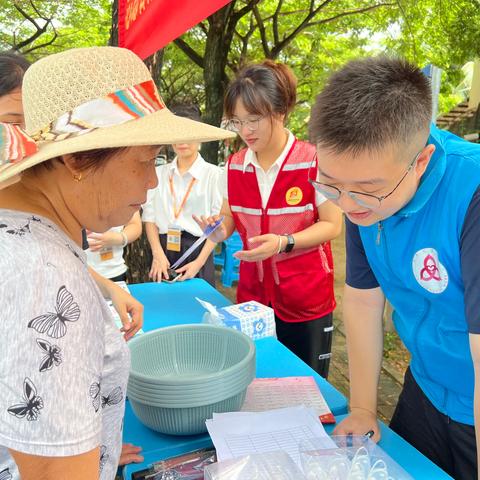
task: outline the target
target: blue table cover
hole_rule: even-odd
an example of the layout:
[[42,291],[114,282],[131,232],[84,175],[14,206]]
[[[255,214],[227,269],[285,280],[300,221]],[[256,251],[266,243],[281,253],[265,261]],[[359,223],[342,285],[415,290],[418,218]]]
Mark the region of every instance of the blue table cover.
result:
[[[220,307],[232,304],[229,300],[203,280],[195,279],[184,282],[177,282],[172,284],[162,283],[132,284],[129,288],[133,296],[143,303],[145,308],[143,330],[147,331],[166,326],[201,322],[205,310],[194,298],[198,297]],[[257,351],[257,377],[313,376],[337,421],[343,419],[347,411],[347,399],[337,390],[277,340],[273,338],[265,338],[255,342]],[[131,473],[147,468],[152,462],[197,449],[212,446],[209,434],[190,436],[175,436],[163,435],[148,428],[138,421],[127,400],[124,427],[124,441],[143,447],[144,463],[128,465],[124,470],[124,479],[131,480]],[[382,423],[382,434],[381,447],[416,479],[442,480],[451,478]],[[333,426],[326,426],[328,432],[333,431]]]

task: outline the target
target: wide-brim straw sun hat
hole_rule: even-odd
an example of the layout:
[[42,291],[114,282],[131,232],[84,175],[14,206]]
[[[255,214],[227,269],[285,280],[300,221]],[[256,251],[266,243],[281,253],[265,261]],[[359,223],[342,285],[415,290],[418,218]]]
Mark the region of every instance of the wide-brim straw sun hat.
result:
[[22,89],[22,96],[26,127],[24,132],[17,127],[1,124],[0,135],[0,188],[17,181],[21,172],[46,160],[70,153],[105,148],[203,142],[231,138],[236,135],[231,132],[203,123],[176,116],[167,109],[156,88],[148,69],[139,57],[129,50],[116,47],[92,47],[75,49],[48,56],[34,63],[25,73]]

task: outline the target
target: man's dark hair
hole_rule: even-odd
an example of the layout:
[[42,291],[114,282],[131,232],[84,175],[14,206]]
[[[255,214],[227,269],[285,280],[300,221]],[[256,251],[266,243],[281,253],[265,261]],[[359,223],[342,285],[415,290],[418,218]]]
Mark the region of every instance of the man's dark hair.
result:
[[0,96],[6,95],[10,93],[14,90],[22,86],[22,82],[25,71],[29,68],[30,64],[25,58],[18,54],[11,52],[0,52]]
[[191,103],[176,103],[169,105],[169,108],[175,115],[197,121],[201,121],[201,113],[200,109],[197,104]]
[[431,90],[429,80],[417,67],[402,59],[381,56],[348,62],[342,69],[331,76],[322,92],[318,96],[312,109],[309,125],[309,133],[311,142],[339,153],[348,152],[356,153],[366,150],[378,149],[390,144],[408,143],[418,132],[428,132],[432,109]]

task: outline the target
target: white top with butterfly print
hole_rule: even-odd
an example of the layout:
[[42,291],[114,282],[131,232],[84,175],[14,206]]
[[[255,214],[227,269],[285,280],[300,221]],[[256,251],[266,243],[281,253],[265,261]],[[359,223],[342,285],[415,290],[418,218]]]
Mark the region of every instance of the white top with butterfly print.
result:
[[114,480],[120,454],[125,396],[130,362],[129,351],[100,292],[87,271],[85,255],[62,231],[47,219],[29,214],[0,209],[0,320],[2,327],[0,344],[0,480],[19,480],[18,472],[7,448],[30,454],[44,456],[69,456],[86,452],[96,447],[101,446],[101,480]]

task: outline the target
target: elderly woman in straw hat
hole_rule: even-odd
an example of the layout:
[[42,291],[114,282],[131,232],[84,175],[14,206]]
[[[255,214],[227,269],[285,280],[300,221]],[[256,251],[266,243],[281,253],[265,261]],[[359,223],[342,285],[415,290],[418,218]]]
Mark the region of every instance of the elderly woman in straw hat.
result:
[[128,349],[105,304],[102,294],[88,272],[84,254],[80,247],[82,228],[103,231],[126,222],[145,200],[147,190],[156,187],[155,158],[160,144],[199,142],[229,137],[228,132],[187,119],[176,117],[166,109],[145,66],[135,55],[126,50],[110,47],[69,50],[37,61],[24,75],[23,94],[26,132],[14,125],[0,124],[0,298],[3,332],[0,341],[0,479],[114,479],[121,448],[122,421],[129,364]]
[[[24,128],[24,120],[22,100],[22,83],[23,77],[30,64],[26,59],[19,54],[3,50],[0,54],[0,122],[20,125]],[[124,338],[128,340],[134,336],[143,325],[143,305],[134,298],[130,294],[113,282],[102,276],[89,266],[91,273],[105,297],[110,298],[118,313],[123,325]],[[122,450],[122,463],[141,459],[133,454],[136,449],[126,448]],[[137,211],[132,218],[140,217]],[[90,254],[87,250],[87,260]]]

